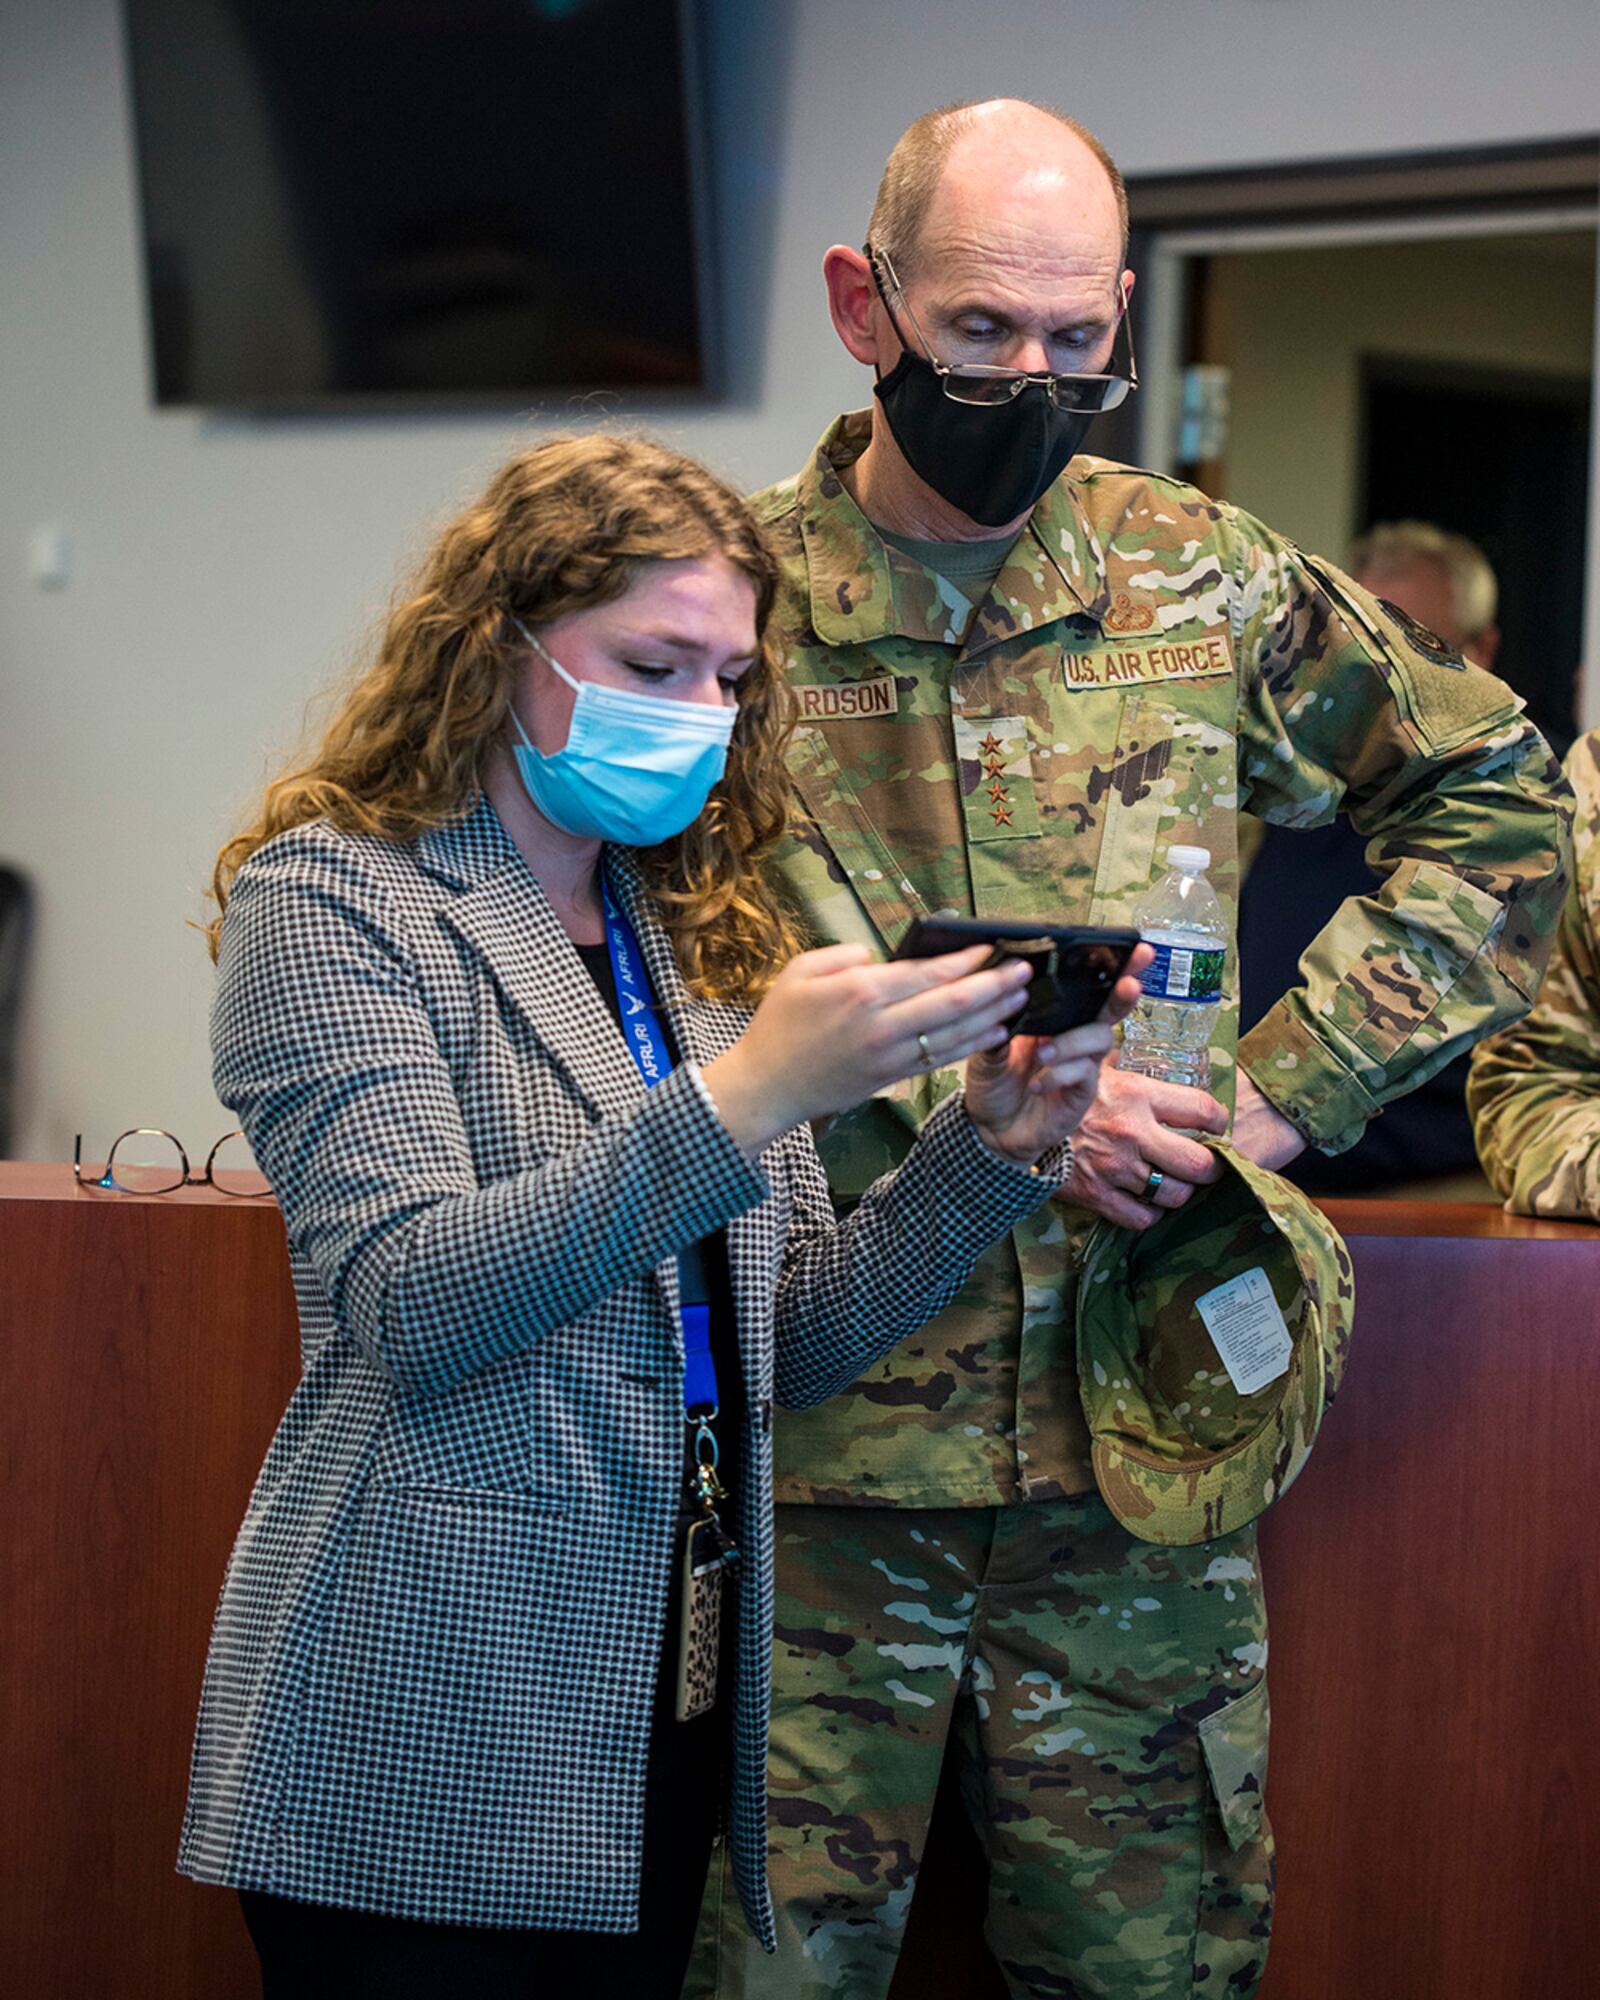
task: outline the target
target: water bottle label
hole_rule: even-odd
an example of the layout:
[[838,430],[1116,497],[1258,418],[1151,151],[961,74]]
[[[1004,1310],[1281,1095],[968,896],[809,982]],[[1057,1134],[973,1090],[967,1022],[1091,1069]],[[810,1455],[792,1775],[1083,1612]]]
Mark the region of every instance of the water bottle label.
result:
[[1225,952],[1222,947],[1199,948],[1155,943],[1155,958],[1143,974],[1142,989],[1144,995],[1154,999],[1180,1002],[1213,1003],[1221,998]]

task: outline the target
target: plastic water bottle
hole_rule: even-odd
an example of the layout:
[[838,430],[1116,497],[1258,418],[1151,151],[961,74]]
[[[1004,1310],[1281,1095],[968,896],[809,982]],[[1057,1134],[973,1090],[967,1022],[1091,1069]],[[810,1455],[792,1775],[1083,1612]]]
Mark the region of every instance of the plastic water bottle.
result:
[[1155,958],[1143,975],[1141,998],[1124,1025],[1120,1068],[1162,1080],[1208,1090],[1210,1082],[1209,1045],[1220,1008],[1228,933],[1220,904],[1204,873],[1212,857],[1204,847],[1175,845],[1167,850],[1168,871],[1152,893],[1134,909],[1133,921],[1145,941],[1155,947]]

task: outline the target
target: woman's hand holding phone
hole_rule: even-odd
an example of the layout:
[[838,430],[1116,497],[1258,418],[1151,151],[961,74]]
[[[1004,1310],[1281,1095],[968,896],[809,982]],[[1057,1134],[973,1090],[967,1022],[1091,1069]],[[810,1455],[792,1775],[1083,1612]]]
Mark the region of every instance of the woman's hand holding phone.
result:
[[965,1096],[969,1115],[991,1149],[1024,1165],[1076,1133],[1098,1092],[1102,1064],[1114,1045],[1113,1027],[1130,1013],[1140,994],[1140,975],[1154,956],[1151,946],[1141,944],[1134,951],[1095,1022],[1048,1037],[1014,1035],[1004,1047],[972,1055],[966,1065]]
[[979,1051],[1004,1049],[1007,1020],[1025,1004],[1030,968],[1018,959],[981,969],[992,953],[986,943],[936,957],[875,962],[866,946],[846,943],[803,953],[784,966],[736,1047],[704,1068],[702,1075],[729,1133],[749,1158],[793,1126],[847,1110],[889,1085],[915,1073],[957,1064]]
[[1139,993],[1138,973],[1151,955],[1147,946],[1133,956],[1096,1022],[1050,1037],[1009,1036],[1005,1023],[1025,1005],[1031,968],[1019,959],[984,967],[992,952],[986,943],[941,956],[874,962],[867,947],[849,943],[800,954],[781,971],[738,1044],[701,1073],[726,1127],[750,1158],[792,1126],[847,1110],[903,1077],[968,1061],[965,1096],[970,1114],[993,1151],[1027,1162],[1072,1134],[1094,1098],[1101,1063],[1112,1044],[1111,1027],[1130,1010]]

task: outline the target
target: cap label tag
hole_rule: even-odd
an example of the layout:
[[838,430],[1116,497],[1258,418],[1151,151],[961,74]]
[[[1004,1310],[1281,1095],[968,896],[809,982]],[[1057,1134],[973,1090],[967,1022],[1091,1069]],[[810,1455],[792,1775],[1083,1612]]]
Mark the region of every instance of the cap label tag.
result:
[[1196,1306],[1236,1391],[1243,1396],[1254,1393],[1285,1373],[1293,1352],[1293,1342],[1264,1268],[1256,1267],[1198,1297]]

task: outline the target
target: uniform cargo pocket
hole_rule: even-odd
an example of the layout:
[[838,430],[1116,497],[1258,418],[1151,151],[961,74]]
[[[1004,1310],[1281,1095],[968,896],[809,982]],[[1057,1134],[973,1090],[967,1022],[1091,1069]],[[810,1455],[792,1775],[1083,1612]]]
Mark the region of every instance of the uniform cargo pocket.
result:
[[1268,1754],[1269,1710],[1267,1684],[1264,1677],[1249,1691],[1202,1719],[1197,1728],[1222,1823],[1231,1847],[1236,1849],[1258,1838],[1262,1827]]

